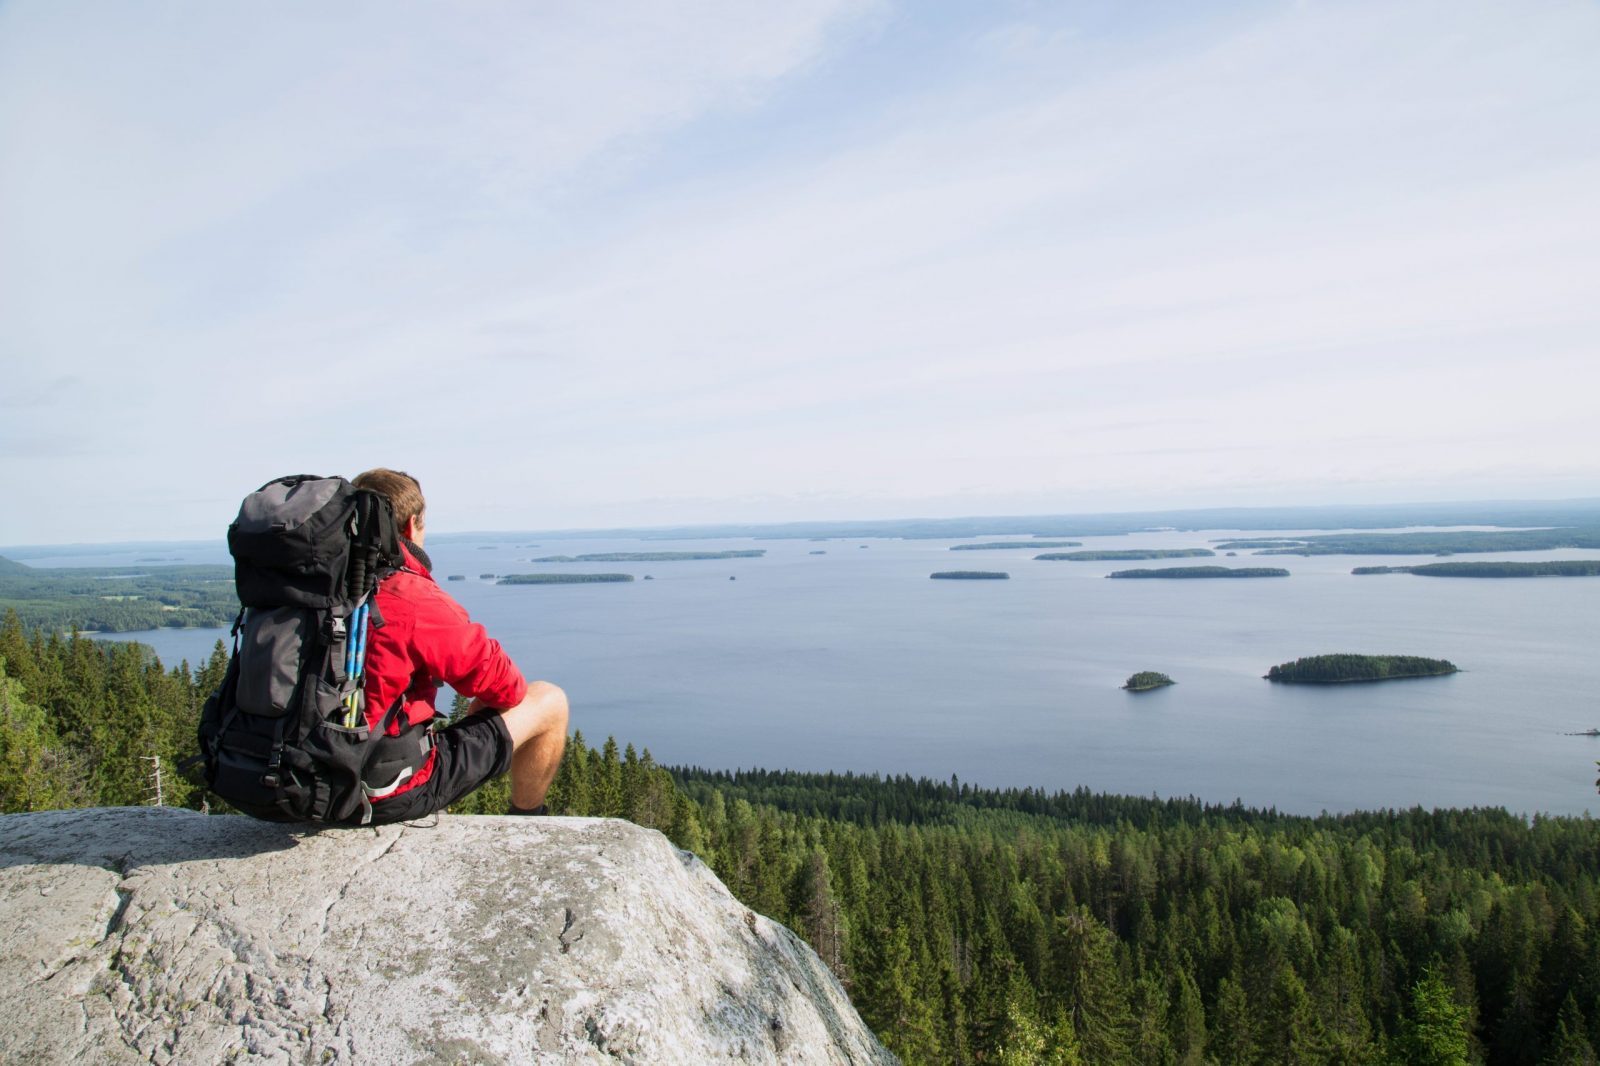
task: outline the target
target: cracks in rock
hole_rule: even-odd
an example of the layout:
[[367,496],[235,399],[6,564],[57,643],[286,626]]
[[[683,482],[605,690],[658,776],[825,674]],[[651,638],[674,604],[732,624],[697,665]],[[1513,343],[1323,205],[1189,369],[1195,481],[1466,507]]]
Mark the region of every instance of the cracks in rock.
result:
[[570,908],[564,908],[565,915],[563,928],[558,937],[561,954],[567,954],[572,946],[583,939],[584,934],[581,930],[570,942],[567,938],[573,927],[576,919],[575,912]]
[[320,932],[324,938],[328,935],[331,913],[334,907],[345,898],[355,881],[365,869],[375,864],[390,853],[399,843],[405,832],[403,826],[384,847],[356,867],[340,886],[337,892],[326,904],[321,917]]
[[101,939],[102,943],[123,931],[125,925],[127,912],[131,904],[133,896],[132,892],[119,886],[114,890],[119,900],[118,904],[107,923],[104,934]]

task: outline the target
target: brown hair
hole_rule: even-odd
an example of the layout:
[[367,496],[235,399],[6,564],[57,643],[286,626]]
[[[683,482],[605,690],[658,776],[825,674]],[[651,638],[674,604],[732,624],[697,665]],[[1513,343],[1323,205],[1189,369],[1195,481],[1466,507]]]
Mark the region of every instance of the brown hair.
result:
[[374,468],[359,475],[352,481],[356,487],[377,492],[388,498],[393,509],[397,526],[403,529],[411,518],[423,515],[426,506],[419,481],[407,473],[386,468]]

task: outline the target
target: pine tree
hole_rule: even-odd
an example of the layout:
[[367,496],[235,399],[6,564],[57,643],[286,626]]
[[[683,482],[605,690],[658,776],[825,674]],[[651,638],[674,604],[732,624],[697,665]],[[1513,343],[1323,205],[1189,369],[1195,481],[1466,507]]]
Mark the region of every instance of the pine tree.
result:
[[1556,1028],[1552,1036],[1552,1048],[1543,1061],[1542,1066],[1596,1066],[1600,1059],[1586,1034],[1585,1021],[1573,995],[1569,993],[1565,998],[1558,1014]]
[[585,744],[580,729],[570,737],[547,797],[547,804],[552,813],[574,816],[588,816],[592,813],[591,783],[588,763],[592,754]]
[[592,800],[593,813],[601,817],[622,818],[626,812],[625,798],[622,785],[622,767],[615,738],[608,736],[602,750],[595,790]]
[[1424,970],[1422,977],[1413,988],[1410,1017],[1406,1019],[1400,1042],[1401,1061],[1410,1066],[1465,1066],[1469,1062],[1468,1009],[1457,1003],[1449,986],[1439,975],[1436,968],[1430,966]]
[[54,733],[44,710],[23,700],[21,683],[5,675],[5,660],[0,660],[0,812],[9,813],[56,809],[78,805],[83,801],[85,790],[81,762],[67,753]]
[[1254,1032],[1254,1020],[1244,988],[1238,980],[1231,977],[1220,980],[1218,989],[1212,1035],[1208,1043],[1218,1062],[1236,1066],[1246,1066],[1258,1060]]
[[1206,1034],[1204,1009],[1199,989],[1191,975],[1192,966],[1184,965],[1174,969],[1172,981],[1172,1001],[1168,1016],[1169,1038],[1177,1066],[1200,1066],[1205,1060]]
[[1086,1061],[1098,1064],[1114,1064],[1134,1061],[1129,1047],[1134,1028],[1126,986],[1117,960],[1116,939],[1109,929],[1091,916],[1085,907],[1075,913],[1057,917],[1051,945],[1052,978],[1048,987],[1059,996],[1069,1016]]

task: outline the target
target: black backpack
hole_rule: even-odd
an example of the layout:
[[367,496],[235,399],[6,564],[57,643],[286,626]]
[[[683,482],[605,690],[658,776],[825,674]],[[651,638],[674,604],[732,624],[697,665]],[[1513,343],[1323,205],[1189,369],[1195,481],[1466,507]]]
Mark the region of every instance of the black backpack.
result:
[[402,565],[397,528],[388,498],[339,478],[301,475],[273,480],[246,498],[227,535],[242,610],[233,630],[234,648],[223,683],[204,706],[198,731],[206,785],[239,811],[271,821],[369,822],[374,792],[420,766],[431,736],[426,725],[404,729],[398,738],[385,735],[404,704],[403,694],[384,714],[377,729],[369,729],[364,701],[362,667],[368,629],[383,624],[372,600],[379,580]]

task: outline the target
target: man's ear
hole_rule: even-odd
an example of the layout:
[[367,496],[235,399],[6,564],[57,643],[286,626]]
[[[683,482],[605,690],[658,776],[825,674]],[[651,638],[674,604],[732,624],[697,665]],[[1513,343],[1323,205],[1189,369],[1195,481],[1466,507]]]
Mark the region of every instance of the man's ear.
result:
[[421,527],[421,523],[418,515],[412,515],[399,530],[401,536],[406,539],[414,542],[418,539],[417,535]]

